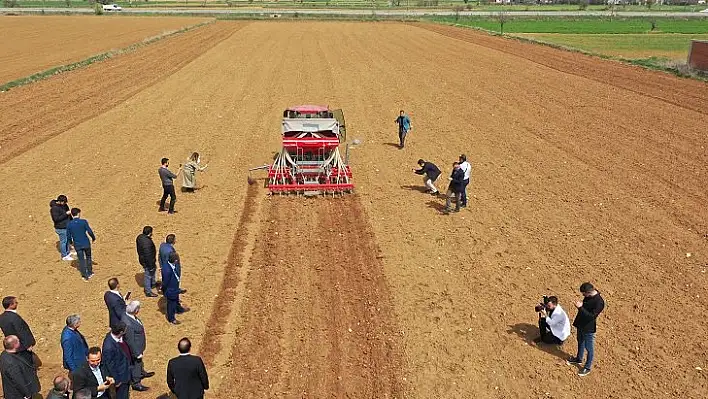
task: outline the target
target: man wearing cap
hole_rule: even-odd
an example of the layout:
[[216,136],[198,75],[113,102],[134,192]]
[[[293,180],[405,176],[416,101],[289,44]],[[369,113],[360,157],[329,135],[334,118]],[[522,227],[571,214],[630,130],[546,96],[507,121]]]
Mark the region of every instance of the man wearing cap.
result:
[[69,206],[67,205],[68,200],[65,195],[59,195],[56,200],[50,201],[50,214],[54,225],[55,231],[59,238],[59,249],[61,254],[62,260],[69,261],[75,260],[71,257],[67,235],[67,225],[72,218]]
[[179,173],[181,172],[181,168],[179,169],[177,174],[175,174],[168,169],[169,163],[169,158],[161,158],[161,166],[158,171],[161,181],[163,189],[163,195],[161,199],[159,211],[162,212],[166,211],[165,206],[166,200],[169,195],[170,199],[168,214],[173,214],[176,212],[174,208],[176,200],[176,194],[173,180],[178,177]]

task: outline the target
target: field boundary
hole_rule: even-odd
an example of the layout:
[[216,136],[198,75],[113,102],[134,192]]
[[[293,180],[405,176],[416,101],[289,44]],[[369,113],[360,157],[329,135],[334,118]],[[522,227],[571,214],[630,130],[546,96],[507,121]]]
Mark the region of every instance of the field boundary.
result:
[[193,30],[216,22],[216,19],[185,27],[177,30],[168,31],[158,35],[146,38],[142,41],[120,49],[107,51],[76,62],[50,68],[46,70],[24,77],[16,79],[0,85],[0,92],[5,92],[11,89],[43,80],[56,75],[82,68],[110,59],[117,56],[134,52],[143,47],[159,41],[166,38]]

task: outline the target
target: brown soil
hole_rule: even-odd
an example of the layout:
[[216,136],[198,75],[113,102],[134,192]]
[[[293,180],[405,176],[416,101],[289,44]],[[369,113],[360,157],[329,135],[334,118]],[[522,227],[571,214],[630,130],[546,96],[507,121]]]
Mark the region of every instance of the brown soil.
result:
[[114,49],[120,49],[148,38],[209,20],[205,18],[183,18],[179,17],[163,18],[92,16],[0,16],[0,35],[3,39],[0,54],[0,84],[30,75],[60,65],[65,65]]
[[[148,329],[147,367],[158,372],[147,399],[165,391],[164,370],[179,338],[189,335],[210,366],[213,397],[254,397],[574,398],[584,396],[628,398],[664,397],[703,398],[708,390],[706,328],[708,214],[705,205],[708,90],[705,84],[601,60],[449,28],[431,28],[446,35],[411,25],[319,22],[219,24],[209,28],[229,37],[134,92],[88,117],[74,103],[93,95],[108,101],[135,81],[126,80],[100,91],[83,91],[101,81],[89,68],[2,95],[16,110],[13,119],[45,109],[49,124],[26,119],[2,131],[3,147],[24,148],[2,164],[1,234],[10,245],[0,277],[0,295],[18,294],[21,310],[38,336],[44,386],[60,368],[59,334],[66,313],[81,312],[88,341],[96,345],[106,332],[107,315],[101,298],[108,278],[115,275],[144,305],[142,317]],[[266,198],[264,189],[246,185],[246,168],[266,163],[279,148],[279,117],[284,107],[300,103],[321,103],[345,109],[350,137],[363,143],[350,151],[358,195],[341,199]],[[606,298],[607,308],[600,318],[593,374],[582,379],[562,359],[574,352],[574,336],[560,349],[540,349],[528,343],[536,336],[534,305],[543,294],[557,294],[572,319],[579,284],[591,279]],[[192,307],[178,327],[168,326],[155,301],[143,298],[137,282],[142,274],[134,255],[134,238],[144,224],[154,225],[156,241],[174,231],[184,266],[185,303]],[[82,209],[99,237],[94,247],[97,277],[82,284],[76,271],[58,259],[47,209],[48,200],[63,192]],[[422,181],[410,171],[419,157],[432,160],[445,170],[438,186],[444,189],[449,163],[464,151],[474,164],[469,207],[459,214],[441,216],[442,199],[420,193]],[[155,171],[161,156],[171,157],[173,168],[195,149],[211,164],[194,196],[178,193],[177,216],[158,215],[155,203],[161,192]],[[400,107],[411,113],[414,127],[405,150],[397,150],[394,120]],[[161,53],[138,52],[159,67],[163,52],[190,52],[194,44],[184,35],[166,41]],[[52,139],[34,141],[13,131],[33,122],[32,134]],[[51,81],[71,78],[84,84],[51,86]]]

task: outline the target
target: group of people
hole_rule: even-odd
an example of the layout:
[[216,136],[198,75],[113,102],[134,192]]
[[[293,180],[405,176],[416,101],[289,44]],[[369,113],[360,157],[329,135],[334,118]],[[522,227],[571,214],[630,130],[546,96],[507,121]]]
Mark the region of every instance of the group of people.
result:
[[[452,164],[452,171],[449,180],[449,184],[446,193],[446,203],[442,213],[448,214],[451,212],[459,212],[461,208],[467,207],[467,189],[471,176],[472,166],[467,160],[466,154],[461,154],[457,161]],[[438,195],[439,191],[434,184],[442,173],[438,166],[431,162],[419,158],[418,163],[421,169],[412,169],[416,174],[422,175],[425,186],[427,188],[426,192],[434,196]],[[455,210],[450,207],[453,200],[455,201]]]
[[[586,376],[591,372],[594,356],[595,335],[597,330],[597,318],[604,309],[605,305],[604,300],[600,294],[590,282],[582,283],[579,289],[583,299],[574,303],[577,313],[572,325],[577,329],[577,355],[570,358],[565,362],[569,365],[575,365],[580,367],[578,376]],[[538,323],[540,336],[534,341],[538,344],[562,345],[571,335],[571,327],[567,313],[560,305],[556,296],[548,296],[535,309],[539,314]]]

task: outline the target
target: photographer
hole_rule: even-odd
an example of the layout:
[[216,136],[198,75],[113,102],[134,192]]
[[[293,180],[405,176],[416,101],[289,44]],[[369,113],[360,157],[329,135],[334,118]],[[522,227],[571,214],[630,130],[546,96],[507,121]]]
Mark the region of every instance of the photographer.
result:
[[568,315],[558,303],[558,299],[556,296],[544,297],[543,302],[536,306],[535,310],[539,313],[539,324],[540,336],[535,342],[540,343],[561,345],[570,335],[570,325]]

